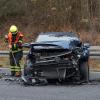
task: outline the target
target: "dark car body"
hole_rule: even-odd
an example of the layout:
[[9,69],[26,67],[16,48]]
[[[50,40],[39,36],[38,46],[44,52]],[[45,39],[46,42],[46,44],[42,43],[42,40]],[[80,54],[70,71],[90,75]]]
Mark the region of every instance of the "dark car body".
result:
[[89,45],[83,44],[80,40],[79,38],[75,33],[71,32],[47,32],[45,33],[40,33],[35,42],[33,43],[28,44],[27,47],[31,48],[30,49],[28,54],[26,58],[26,61],[24,71],[24,76],[31,76],[35,78],[37,77],[38,79],[42,77],[48,81],[55,79],[59,80],[60,81],[67,81],[68,79],[79,80],[88,80],[89,72],[88,62],[89,56],[89,51],[88,49]]

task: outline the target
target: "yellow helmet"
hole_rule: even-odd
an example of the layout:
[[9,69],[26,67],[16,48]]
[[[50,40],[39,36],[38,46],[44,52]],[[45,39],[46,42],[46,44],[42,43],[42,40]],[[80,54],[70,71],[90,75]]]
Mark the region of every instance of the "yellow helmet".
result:
[[11,26],[9,31],[13,34],[16,34],[18,32],[18,28],[14,25]]

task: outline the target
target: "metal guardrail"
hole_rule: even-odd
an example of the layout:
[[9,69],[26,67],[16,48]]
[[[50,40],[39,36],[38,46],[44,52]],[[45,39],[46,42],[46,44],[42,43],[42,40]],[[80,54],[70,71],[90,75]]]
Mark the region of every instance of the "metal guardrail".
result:
[[100,46],[90,46],[89,51],[90,49],[90,58],[96,59],[100,59]]
[[[9,56],[9,51],[0,51],[0,57],[5,57]],[[23,52],[24,56],[28,54],[28,51],[25,51]]]
[[[92,46],[89,48],[90,52],[90,57],[93,58],[97,58],[98,59],[99,58],[100,60],[100,46]],[[0,51],[0,57],[5,57],[9,56],[9,51]],[[24,52],[24,56],[27,55],[28,51],[24,51],[23,54]]]

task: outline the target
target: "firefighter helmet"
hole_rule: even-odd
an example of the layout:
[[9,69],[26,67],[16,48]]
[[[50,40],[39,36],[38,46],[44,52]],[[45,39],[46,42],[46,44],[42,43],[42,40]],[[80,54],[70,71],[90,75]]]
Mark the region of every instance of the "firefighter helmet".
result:
[[11,25],[10,30],[9,30],[12,34],[16,34],[18,32],[18,28],[14,25]]

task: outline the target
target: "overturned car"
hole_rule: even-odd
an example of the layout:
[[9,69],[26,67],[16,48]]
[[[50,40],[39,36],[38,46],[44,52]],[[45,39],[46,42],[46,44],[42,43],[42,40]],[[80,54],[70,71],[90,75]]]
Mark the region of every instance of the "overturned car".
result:
[[87,82],[89,79],[89,66],[88,62],[89,56],[89,52],[88,47],[89,49],[89,44],[83,44],[75,33],[71,32],[48,32],[44,33],[40,33],[35,42],[33,43],[27,44],[23,46],[26,47],[30,48],[29,51],[28,55],[27,53],[24,69],[24,81],[26,82],[33,83],[31,82],[36,83],[37,81],[35,80],[38,80],[38,82],[43,79],[43,80],[47,80],[45,81],[50,82],[54,80],[61,82],[67,82],[68,80],[79,81],[83,81]]

